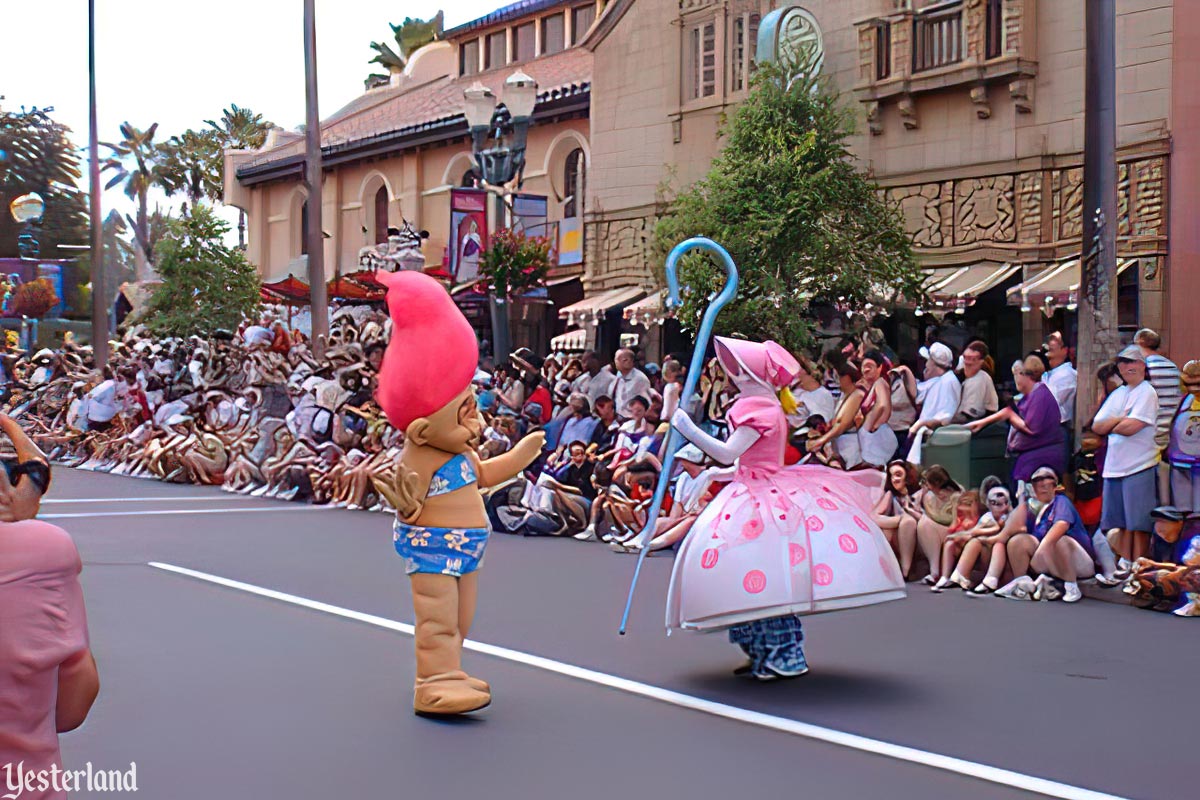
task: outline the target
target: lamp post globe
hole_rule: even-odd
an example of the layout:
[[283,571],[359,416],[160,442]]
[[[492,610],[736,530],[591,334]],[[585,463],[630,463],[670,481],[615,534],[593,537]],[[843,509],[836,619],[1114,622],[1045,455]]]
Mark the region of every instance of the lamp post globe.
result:
[[490,89],[477,81],[464,90],[465,107],[464,112],[469,128],[473,130],[477,128],[489,128],[497,103],[497,99]]
[[38,257],[39,247],[34,226],[43,216],[45,205],[43,198],[35,191],[15,198],[11,203],[9,209],[14,220],[24,226],[18,237],[18,248],[21,258],[33,259]]
[[518,70],[505,80],[504,97],[505,104],[514,121],[531,117],[536,103],[538,86],[534,78]]

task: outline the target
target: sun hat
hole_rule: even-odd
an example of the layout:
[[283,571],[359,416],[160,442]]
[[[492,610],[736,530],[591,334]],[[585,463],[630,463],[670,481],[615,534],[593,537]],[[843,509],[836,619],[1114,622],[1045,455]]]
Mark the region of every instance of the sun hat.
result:
[[1055,480],[1057,482],[1059,477],[1055,470],[1047,466],[1043,466],[1036,470],[1031,477],[1030,482],[1034,483],[1047,478]]

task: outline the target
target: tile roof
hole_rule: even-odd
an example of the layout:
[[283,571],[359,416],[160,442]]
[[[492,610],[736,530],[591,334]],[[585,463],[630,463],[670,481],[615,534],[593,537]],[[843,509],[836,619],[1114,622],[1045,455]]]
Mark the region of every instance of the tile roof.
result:
[[[417,86],[370,90],[322,122],[322,149],[334,149],[384,135],[428,129],[462,120],[463,90],[478,80],[503,100],[503,82],[518,69],[533,77],[539,85],[539,103],[589,90],[593,58],[590,52],[581,48],[572,48],[553,55],[461,78],[442,77]],[[304,141],[297,140],[260,153],[239,165],[239,176],[243,171],[304,154]]]

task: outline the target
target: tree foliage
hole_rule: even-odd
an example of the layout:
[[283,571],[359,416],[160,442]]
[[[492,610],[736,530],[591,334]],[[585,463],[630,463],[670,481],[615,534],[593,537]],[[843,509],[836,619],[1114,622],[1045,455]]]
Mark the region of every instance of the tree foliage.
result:
[[[721,130],[727,141],[705,178],[677,196],[656,227],[655,246],[660,264],[673,246],[692,236],[707,236],[725,247],[737,263],[741,277],[737,298],[718,317],[717,332],[754,339],[773,339],[795,350],[806,345],[813,329],[811,304],[823,301],[851,311],[921,295],[921,276],[897,210],[885,204],[872,181],[855,167],[846,142],[853,123],[826,82],[809,76],[797,65],[762,64],[756,72],[749,95]],[[695,330],[712,293],[724,284],[724,271],[713,267],[706,257],[695,255],[681,260],[680,281],[691,288],[678,315],[684,325]]]
[[189,129],[182,134],[173,136],[160,148],[160,182],[168,194],[184,194],[193,207],[205,199],[218,200],[223,197],[223,159],[222,144],[217,132],[210,130],[197,131]]
[[411,55],[421,47],[440,38],[443,31],[444,14],[440,10],[432,19],[426,20],[407,17],[399,24],[388,24],[392,31],[395,49],[388,42],[372,42],[370,46],[377,53],[368,63],[381,65],[387,70],[387,74],[371,73],[365,81],[368,89],[387,83],[390,73],[402,71],[406,66]]
[[156,265],[162,281],[153,294],[144,320],[155,333],[171,336],[208,335],[220,329],[232,330],[258,307],[260,299],[260,281],[255,269],[238,250],[224,245],[223,238],[230,226],[215,215],[207,205],[194,206],[189,215],[168,222],[168,235],[159,244],[156,251]]
[[21,229],[8,212],[8,204],[15,198],[30,191],[39,193],[45,202],[44,216],[37,231],[41,255],[46,258],[61,258],[60,244],[84,245],[88,239],[85,195],[76,187],[81,175],[77,150],[69,138],[70,129],[52,119],[46,112],[36,109],[29,112],[0,111],[0,257],[18,256],[17,239]]
[[18,285],[13,293],[10,307],[11,315],[17,317],[39,318],[43,316],[58,304],[60,300],[51,281],[44,277]]
[[551,243],[548,237],[527,237],[508,229],[502,229],[491,237],[489,244],[480,261],[480,275],[487,281],[494,294],[500,298],[515,296],[542,284],[551,266],[550,252]]

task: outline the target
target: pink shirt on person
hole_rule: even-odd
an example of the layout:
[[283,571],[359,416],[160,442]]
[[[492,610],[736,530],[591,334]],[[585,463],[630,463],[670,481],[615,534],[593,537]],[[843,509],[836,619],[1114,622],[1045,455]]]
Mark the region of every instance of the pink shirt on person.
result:
[[[5,766],[11,763],[15,780],[16,765],[23,761],[25,772],[47,770],[61,761],[55,716],[59,664],[88,648],[86,616],[80,582],[81,560],[72,538],[59,527],[35,520],[0,524],[0,785],[4,785]],[[46,800],[66,796],[51,789],[44,793],[23,794],[23,800]]]

